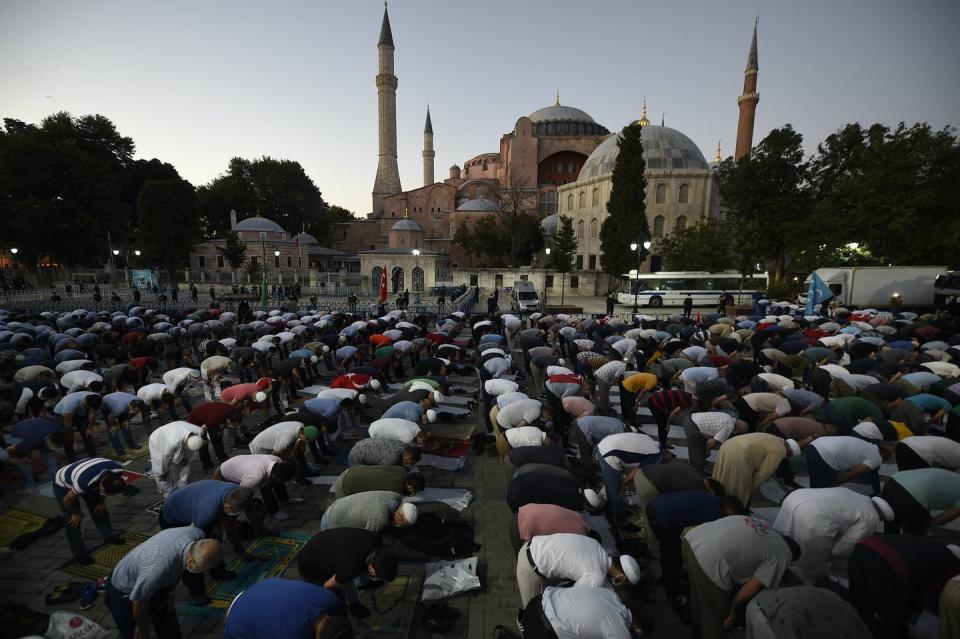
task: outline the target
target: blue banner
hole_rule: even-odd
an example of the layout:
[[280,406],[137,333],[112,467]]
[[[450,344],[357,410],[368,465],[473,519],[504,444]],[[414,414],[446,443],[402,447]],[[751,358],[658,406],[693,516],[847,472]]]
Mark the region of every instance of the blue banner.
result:
[[132,270],[132,284],[134,288],[145,290],[150,290],[157,281],[154,272],[150,270]]
[[811,275],[805,310],[805,315],[813,315],[817,313],[816,309],[826,300],[830,299],[833,295],[826,283],[815,272]]

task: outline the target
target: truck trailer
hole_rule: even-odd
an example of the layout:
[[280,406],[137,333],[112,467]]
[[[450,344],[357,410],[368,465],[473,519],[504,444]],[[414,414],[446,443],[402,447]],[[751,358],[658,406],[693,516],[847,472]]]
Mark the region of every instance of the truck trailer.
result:
[[[899,297],[899,304],[906,307],[925,307],[934,305],[934,284],[937,277],[947,269],[943,266],[878,266],[874,267],[829,267],[819,268],[815,272],[827,285],[835,297],[830,303],[845,307],[854,306],[861,308],[876,307],[890,307],[894,298]],[[805,294],[800,300],[805,303]],[[805,282],[809,285],[810,277]]]

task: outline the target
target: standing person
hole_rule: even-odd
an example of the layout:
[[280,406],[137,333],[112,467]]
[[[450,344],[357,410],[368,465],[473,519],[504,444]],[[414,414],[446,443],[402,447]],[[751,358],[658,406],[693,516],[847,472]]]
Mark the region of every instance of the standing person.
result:
[[719,296],[717,303],[717,313],[722,316],[726,316],[726,308],[728,301],[728,296],[726,291],[722,291]]
[[683,320],[690,320],[692,312],[693,306],[693,301],[692,296],[688,293],[683,301]]
[[205,539],[201,529],[189,526],[160,531],[132,550],[118,562],[106,584],[104,602],[114,619],[121,639],[151,639],[151,627],[159,639],[178,639],[182,637],[174,601],[175,589],[185,570],[192,573],[203,573],[222,562],[221,542]]
[[610,292],[606,299],[606,316],[612,316],[615,308],[616,300]]
[[125,489],[125,482],[121,474],[124,466],[115,461],[99,458],[92,458],[69,464],[58,471],[54,479],[53,488],[54,498],[60,507],[63,516],[65,533],[75,560],[82,565],[92,565],[94,561],[87,552],[81,533],[82,514],[80,507],[80,498],[86,503],[89,512],[103,539],[109,543],[120,544],[124,543],[124,538],[114,533],[104,499],[108,495],[120,494]]
[[151,474],[161,495],[165,498],[176,488],[186,485],[189,480],[190,470],[190,460],[192,454],[205,446],[202,428],[185,421],[175,421],[158,428],[150,435],[149,446],[151,461]]
[[195,283],[192,280],[189,285],[189,289],[191,296],[191,301],[195,303],[198,302],[198,289]]

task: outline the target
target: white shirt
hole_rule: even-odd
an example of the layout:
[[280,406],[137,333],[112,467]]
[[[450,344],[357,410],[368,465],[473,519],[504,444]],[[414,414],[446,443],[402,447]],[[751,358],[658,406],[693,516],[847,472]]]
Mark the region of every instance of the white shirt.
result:
[[682,350],[683,355],[696,363],[701,363],[707,357],[708,353],[707,349],[700,346],[691,346]]
[[851,436],[829,436],[815,439],[810,445],[814,447],[826,463],[835,470],[845,472],[860,464],[864,464],[873,469],[879,468],[882,462],[882,458],[876,445],[859,438]]
[[534,426],[525,426],[521,427],[509,428],[502,433],[509,443],[511,447],[516,448],[527,446],[542,446],[547,433]]
[[945,437],[937,436],[913,436],[903,439],[900,443],[907,446],[931,466],[952,470],[960,469],[960,443],[954,441]]
[[841,381],[845,383],[855,390],[860,391],[871,385],[879,383],[878,379],[869,375],[857,374],[849,374],[841,378]]
[[504,393],[497,396],[497,404],[500,409],[509,404],[518,401],[525,400],[530,398],[527,394],[519,391],[514,391],[512,392]]
[[881,520],[869,497],[844,487],[799,489],[786,495],[772,528],[783,535],[793,538],[801,547],[801,555],[797,563],[807,580],[811,582],[829,573],[829,561],[835,557],[845,557],[851,554],[859,541],[877,532]]
[[415,423],[401,418],[382,418],[371,423],[368,429],[369,436],[373,438],[391,439],[403,441],[408,444],[414,441],[421,430],[419,426]]
[[201,364],[201,370],[208,373],[218,372],[226,370],[231,366],[232,362],[230,358],[223,356],[215,355],[205,359]]
[[635,339],[625,338],[615,342],[611,347],[615,350],[624,358],[629,358],[633,356],[637,349],[637,343]]
[[921,366],[942,377],[947,378],[960,377],[960,367],[952,363],[941,361],[934,361],[921,364]]
[[566,367],[553,365],[555,366],[548,366],[546,372],[548,377],[559,375],[574,375],[573,371]]
[[496,396],[506,393],[518,391],[519,387],[517,383],[509,380],[501,379],[491,379],[484,382],[484,389],[489,395]]
[[266,482],[274,465],[282,461],[278,456],[258,454],[236,455],[221,464],[220,472],[225,481],[233,482],[247,488],[257,488]]
[[171,392],[175,392],[176,388],[184,381],[190,378],[193,373],[199,374],[199,372],[187,367],[181,367],[165,372],[162,377],[163,382]]
[[710,411],[706,412],[692,413],[691,419],[703,435],[720,443],[726,441],[734,431],[735,425],[735,418],[728,413],[720,411]]
[[597,369],[594,373],[595,378],[611,385],[617,378],[625,372],[627,364],[619,360],[613,360]]
[[501,408],[497,416],[497,422],[501,429],[507,429],[512,428],[523,422],[530,424],[540,417],[542,408],[541,404],[538,400],[528,399],[513,402]]
[[553,533],[555,534],[535,536],[529,543],[528,547],[537,571],[547,579],[569,579],[574,581],[576,586],[602,587],[606,585],[611,559],[601,544],[588,536],[571,533]]
[[102,382],[103,378],[99,375],[91,371],[83,370],[76,370],[66,374],[61,378],[60,383],[66,388],[68,392],[73,392],[79,390],[87,389],[92,382]]
[[512,365],[511,360],[504,357],[495,357],[484,362],[483,366],[495,379],[506,373]]
[[826,371],[830,374],[832,378],[844,377],[850,374],[848,370],[841,366],[836,364],[825,364],[818,367],[819,368]]
[[631,639],[632,615],[613,590],[605,588],[581,587],[562,588],[556,587],[547,587],[543,592],[541,601],[544,613],[558,639]]
[[272,454],[286,451],[295,444],[300,432],[304,427],[303,422],[289,421],[273,425],[260,432],[249,444],[250,454]]
[[159,461],[163,472],[172,464],[181,464],[188,460],[193,453],[186,445],[186,438],[190,435],[201,435],[203,431],[201,427],[189,423],[185,421],[174,421],[157,428],[149,437],[149,449],[151,458]]
[[332,388],[328,389],[324,389],[317,394],[317,398],[333,398],[342,400],[346,398],[355,400],[359,394],[359,392],[353,389],[341,388]]
[[143,386],[137,390],[137,396],[141,398],[146,403],[148,403],[159,400],[162,393],[167,390],[167,386],[162,383],[151,383]]
[[610,435],[601,440],[597,446],[597,450],[606,462],[616,470],[621,471],[638,467],[649,461],[651,456],[660,454],[659,444],[645,433],[630,433],[626,432]]
[[776,412],[777,415],[784,416],[791,412],[791,406],[788,400],[784,397],[773,393],[760,392],[758,393],[750,393],[743,396],[743,400],[747,403],[750,408],[759,413],[763,413]]
[[63,374],[72,372],[82,368],[85,366],[93,364],[90,360],[82,359],[78,360],[69,360],[56,364],[56,371]]
[[757,376],[767,382],[767,384],[776,390],[789,389],[794,389],[795,387],[793,380],[781,375],[773,373],[761,373]]

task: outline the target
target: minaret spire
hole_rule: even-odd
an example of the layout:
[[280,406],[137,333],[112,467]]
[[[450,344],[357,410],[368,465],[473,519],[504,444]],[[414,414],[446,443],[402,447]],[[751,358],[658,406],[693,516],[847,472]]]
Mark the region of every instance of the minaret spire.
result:
[[647,116],[647,105],[646,98],[644,95],[642,105],[642,117],[636,122],[642,127],[646,127],[650,125],[650,122]]
[[560,106],[559,91],[559,89],[557,89],[556,92],[556,97],[555,106]]
[[423,135],[424,139],[423,152],[422,150],[423,166],[424,186],[428,186],[434,184],[434,163],[435,153],[433,147],[433,130],[429,106],[427,104],[427,111]]
[[739,117],[734,159],[737,160],[749,154],[752,147],[756,107],[759,100],[759,95],[757,91],[758,64],[757,41],[757,35],[759,16],[755,20],[750,49],[745,72],[743,92],[738,101],[740,112]]
[[719,164],[722,160],[721,145],[721,140],[718,140],[718,143],[716,151],[715,161]]
[[372,195],[374,216],[383,215],[383,198],[401,192],[401,187],[397,159],[396,100],[397,78],[394,74],[394,42],[386,3],[378,43],[378,74],[375,79],[378,92],[378,114],[379,162]]

